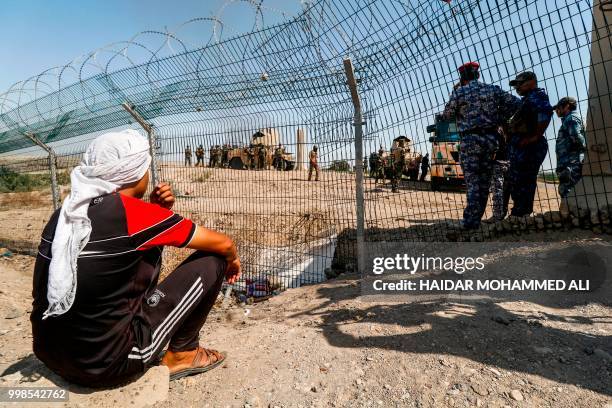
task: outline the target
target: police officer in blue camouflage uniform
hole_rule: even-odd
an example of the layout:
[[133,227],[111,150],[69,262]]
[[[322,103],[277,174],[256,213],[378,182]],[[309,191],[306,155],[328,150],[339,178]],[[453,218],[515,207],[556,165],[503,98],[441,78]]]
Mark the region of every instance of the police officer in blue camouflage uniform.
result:
[[556,149],[557,163],[556,170],[559,180],[559,194],[561,198],[566,198],[576,184],[581,179],[584,154],[586,151],[585,130],[581,119],[575,112],[577,105],[576,99],[569,97],[563,97],[559,101],[553,108],[559,118],[561,118],[562,124],[558,132],[556,143]]
[[498,148],[498,129],[516,110],[520,104],[520,100],[497,86],[483,83],[479,81],[479,64],[475,62],[470,62],[461,66],[458,70],[461,78],[460,85],[456,86],[442,114],[443,119],[448,120],[455,118],[461,136],[460,153],[460,162],[462,167],[467,188],[467,205],[464,211],[462,228],[467,229],[475,229],[479,227],[487,203],[495,153]]
[[507,159],[507,145],[505,133],[501,132],[498,135],[499,146],[495,156],[493,168],[490,190],[492,205],[492,217],[482,221],[486,223],[494,223],[503,220],[507,213],[508,204],[505,200],[505,196],[506,184],[505,179],[509,166],[509,162]]
[[521,72],[514,80],[510,81],[510,86],[514,87],[518,94],[522,97],[520,107],[511,119],[508,125],[508,132],[510,137],[508,153],[510,164],[507,176],[508,180],[508,188],[504,195],[506,204],[511,196],[514,204],[510,215],[519,217],[528,215],[533,212],[533,205],[537,183],[537,177],[548,150],[548,144],[544,134],[552,118],[552,108],[545,90],[537,87],[537,76],[532,72]]

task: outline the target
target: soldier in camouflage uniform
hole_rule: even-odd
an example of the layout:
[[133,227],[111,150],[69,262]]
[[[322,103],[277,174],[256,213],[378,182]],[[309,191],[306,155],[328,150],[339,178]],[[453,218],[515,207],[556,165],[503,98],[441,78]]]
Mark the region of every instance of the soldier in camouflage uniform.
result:
[[384,152],[382,145],[380,145],[379,149],[376,156],[375,165],[374,175],[375,177],[375,185],[377,184],[379,179],[383,179],[383,186],[385,183],[385,163],[383,158]]
[[248,159],[248,163],[247,167],[249,170],[254,169],[255,169],[255,147],[251,144],[246,150],[247,155]]
[[276,148],[275,147],[272,165],[277,170],[282,170],[282,162],[283,148],[281,143],[280,142]]
[[461,79],[462,86],[458,87],[453,91],[442,115],[443,120],[456,120],[458,129],[461,135],[460,154],[460,160],[464,175],[467,188],[467,205],[464,210],[462,227],[466,229],[474,229],[478,228],[485,210],[488,198],[492,172],[494,156],[498,148],[498,140],[497,135],[498,129],[520,105],[519,99],[504,91],[500,87],[479,82],[479,63],[471,62],[463,65],[458,69]]
[[258,168],[262,170],[266,169],[265,168],[267,152],[266,151],[266,147],[263,145],[259,145],[258,148]]
[[[585,130],[581,119],[575,112],[577,105],[576,99],[569,97],[564,97],[553,107],[558,117],[562,119],[562,124],[558,132],[558,136],[556,140],[556,147],[557,163],[556,172],[559,178],[559,193],[561,198],[566,199],[573,188],[581,178],[583,161],[586,150]],[[567,203],[563,199],[562,206],[565,207]]]
[[191,161],[192,155],[192,151],[189,145],[185,149],[184,154],[185,162],[185,166],[192,166],[192,159]]
[[506,200],[506,195],[507,186],[506,177],[509,167],[509,162],[507,156],[507,144],[505,134],[502,130],[497,136],[499,145],[493,163],[493,169],[489,192],[491,193],[492,209],[493,209],[491,218],[482,221],[486,223],[494,223],[503,220],[507,213],[508,202]]
[[315,171],[315,181],[319,181],[319,175],[320,171],[318,163],[318,148],[315,144],[309,154],[309,164],[308,181],[311,181],[313,171],[314,173]]
[[215,154],[215,150],[216,146],[212,146],[209,151],[209,163],[208,167],[210,168],[214,167]]
[[228,166],[228,156],[230,148],[230,145],[226,143],[226,145],[225,143],[220,151],[221,155],[221,167],[225,167]]
[[197,148],[196,151],[196,168],[199,164],[202,167],[204,167],[204,149],[201,143]]
[[217,167],[223,167],[223,151],[221,147],[222,146],[216,145],[214,159],[214,166]]
[[391,182],[392,192],[398,192],[399,184],[401,180],[406,163],[405,160],[406,149],[405,148],[404,140],[400,140],[399,144],[396,148],[392,150],[390,156],[392,163],[391,163],[393,174]]
[[532,72],[522,72],[510,83],[522,97],[520,107],[513,116],[508,125],[509,138],[508,157],[510,164],[508,172],[508,187],[505,193],[505,206],[511,197],[513,201],[511,215],[519,217],[528,215],[533,212],[533,205],[537,184],[537,177],[548,150],[548,144],[544,134],[552,118],[552,108],[545,90],[537,87],[537,76]]

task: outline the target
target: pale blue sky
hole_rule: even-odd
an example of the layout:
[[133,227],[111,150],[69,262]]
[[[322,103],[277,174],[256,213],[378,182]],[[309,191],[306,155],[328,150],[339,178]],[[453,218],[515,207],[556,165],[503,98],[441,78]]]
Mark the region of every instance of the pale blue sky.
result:
[[[224,4],[229,3],[224,0],[122,0],[84,0],[80,1],[70,0],[3,0],[0,9],[0,36],[2,43],[0,50],[0,93],[5,91],[14,83],[40,73],[49,68],[68,63],[78,56],[111,43],[129,39],[138,32],[145,30],[164,30],[165,25],[171,28],[196,17],[211,17],[217,14]],[[243,1],[234,1],[223,9],[222,18],[226,27],[225,34],[249,31],[254,21],[255,11]],[[301,9],[300,0],[264,0],[264,24],[269,25],[282,19],[281,11],[293,15]],[[202,33],[207,27],[202,25]]]
[[[504,20],[484,27],[466,43],[462,41],[451,42],[444,51],[430,56],[429,62],[414,73],[406,72],[395,80],[387,82],[383,93],[373,96],[372,102],[378,107],[379,130],[371,125],[367,130],[374,133],[376,141],[366,148],[367,152],[377,149],[380,142],[388,146],[391,139],[400,134],[411,135],[419,152],[430,151],[426,126],[433,122],[433,117],[443,106],[457,78],[456,67],[465,61],[477,60],[482,64],[483,81],[496,83],[509,91],[508,80],[521,70],[534,70],[541,80],[540,85],[548,90],[553,105],[561,96],[574,95],[581,101],[580,114],[586,115],[590,30],[590,2],[574,0],[539,0],[519,6],[521,11],[510,15]],[[20,2],[5,0],[0,11],[3,23],[0,27],[4,47],[0,48],[0,94],[16,81],[24,80],[51,67],[66,64],[78,56],[114,42],[131,39],[138,31],[173,29],[186,20],[217,15],[223,9],[221,17],[225,24],[224,38],[252,30],[256,15],[246,0],[174,1],[150,0],[70,1],[66,0],[42,1],[24,0]],[[302,8],[300,0],[264,0],[264,21],[257,21],[264,26],[270,26],[283,18],[277,9],[294,16]],[[211,35],[209,27],[201,26],[202,30],[181,33],[180,37],[189,40]],[[370,31],[382,35],[390,34],[371,21],[363,35],[368,36]],[[554,119],[548,133],[552,153],[558,120]],[[391,99],[386,92],[399,91],[402,97]],[[381,5],[397,6],[398,1],[386,0]],[[406,79],[409,75],[423,86],[416,86]],[[345,158],[347,152],[340,150],[335,153]],[[415,62],[409,59],[403,62],[413,67]],[[448,20],[449,28],[455,24],[455,20]],[[376,98],[383,98],[387,104]]]

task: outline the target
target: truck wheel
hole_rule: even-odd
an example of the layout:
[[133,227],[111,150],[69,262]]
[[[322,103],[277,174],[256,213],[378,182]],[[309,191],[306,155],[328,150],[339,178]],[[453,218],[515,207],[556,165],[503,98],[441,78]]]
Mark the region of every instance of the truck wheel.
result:
[[234,169],[240,170],[244,169],[244,164],[241,158],[239,157],[235,157],[231,159],[229,163],[229,168]]
[[437,191],[439,190],[439,186],[438,182],[435,178],[431,178],[430,183],[431,191]]
[[293,170],[295,166],[295,162],[286,160],[283,161],[284,169],[285,171],[289,171]]

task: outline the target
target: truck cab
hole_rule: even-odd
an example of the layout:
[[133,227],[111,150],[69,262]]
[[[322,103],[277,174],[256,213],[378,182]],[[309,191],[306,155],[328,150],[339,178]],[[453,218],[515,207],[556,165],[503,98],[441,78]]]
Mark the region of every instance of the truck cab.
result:
[[461,187],[465,186],[464,176],[460,163],[460,137],[455,120],[444,120],[438,115],[436,115],[435,124],[427,126],[427,132],[434,134],[428,139],[432,143],[431,168],[431,189],[435,191],[444,186],[457,186]]

